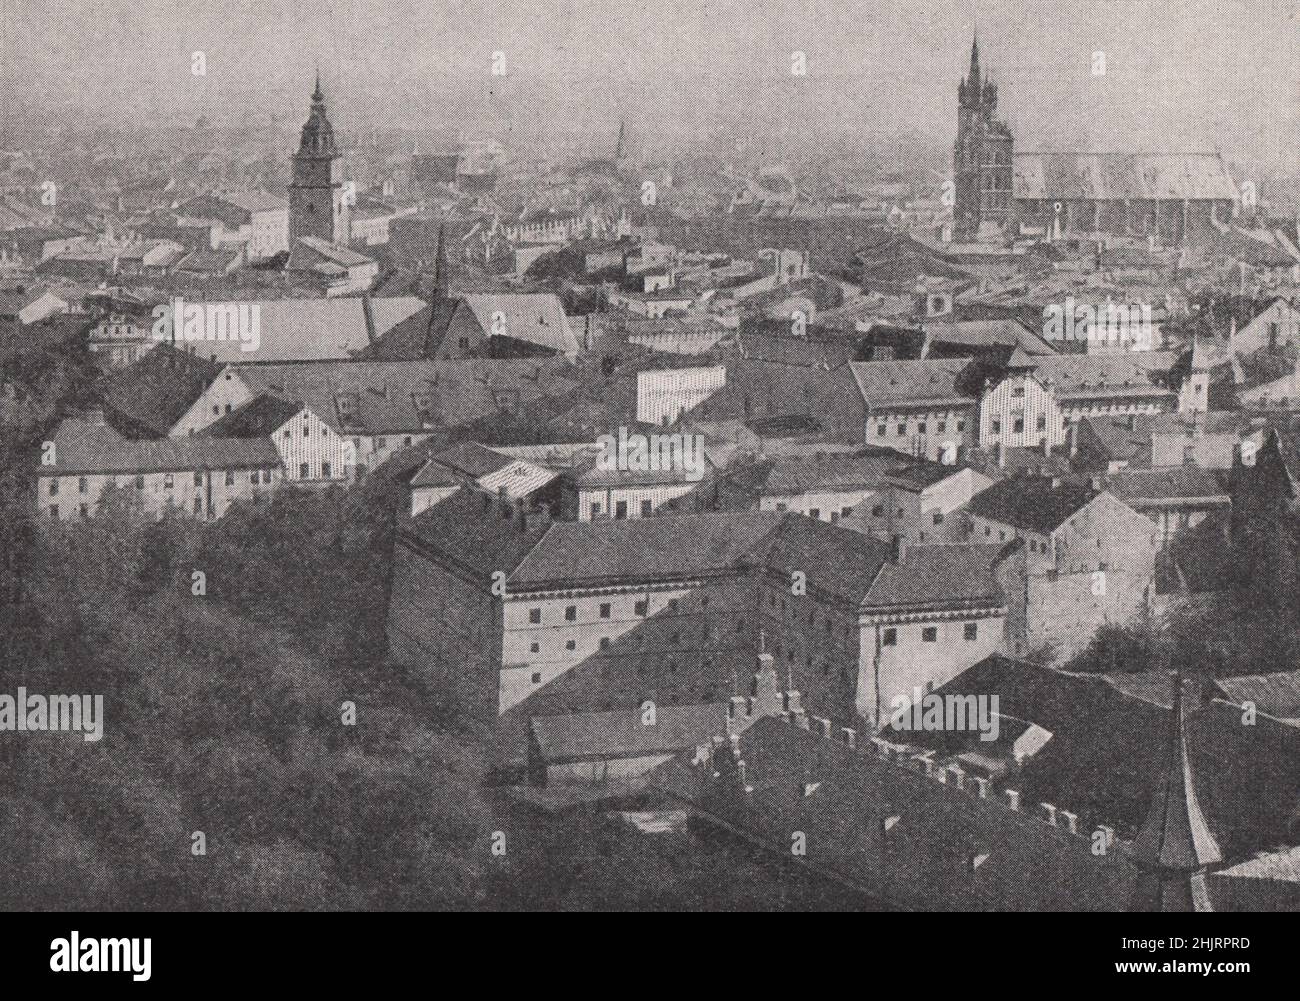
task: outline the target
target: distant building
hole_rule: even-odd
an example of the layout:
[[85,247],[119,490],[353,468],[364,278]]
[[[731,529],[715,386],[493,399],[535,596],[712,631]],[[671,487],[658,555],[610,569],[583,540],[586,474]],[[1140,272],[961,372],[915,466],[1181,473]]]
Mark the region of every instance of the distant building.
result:
[[998,546],[935,546],[912,550],[795,515],[752,512],[555,523],[542,511],[461,491],[415,518],[399,537],[388,628],[392,653],[432,685],[470,722],[499,736],[506,757],[523,757],[530,719],[537,716],[633,708],[650,698],[657,706],[700,704],[733,696],[759,648],[768,645],[784,676],[796,675],[809,704],[839,718],[877,717],[895,696],[953,676],[1002,646],[1006,601],[992,573]]
[[667,425],[675,423],[692,410],[726,386],[727,370],[723,365],[647,370],[637,372],[637,397],[636,418],[638,422],[654,425]]
[[1110,234],[1142,236],[1169,243],[1184,242],[1194,230],[1209,231],[1230,221],[1238,201],[1238,190],[1220,154],[1200,152],[1157,154],[1110,152],[1014,152],[1014,139],[1006,124],[997,118],[997,86],[981,72],[977,39],[972,45],[969,73],[958,87],[958,128],[954,149],[955,223],[958,239],[1001,241],[1003,227],[1014,221],[1037,228],[1052,238],[1065,234]]
[[287,275],[301,278],[320,287],[327,297],[339,297],[369,290],[378,275],[379,267],[375,260],[341,245],[313,236],[303,236],[295,240],[284,270]]
[[539,294],[468,294],[457,298],[435,356],[439,359],[522,357],[553,354],[573,358],[578,354],[579,346],[559,298],[552,293]]
[[11,320],[25,325],[38,322],[75,309],[74,297],[64,293],[57,293],[42,285],[21,285],[0,289],[0,320]]
[[212,437],[198,439],[128,440],[104,423],[102,411],[83,418],[66,418],[53,436],[53,464],[36,467],[37,510],[55,520],[73,520],[94,517],[104,488],[111,485],[136,491],[143,513],[160,517],[169,510],[203,519],[220,518],[234,501],[267,499],[284,479],[279,453],[267,437],[239,439]]
[[548,367],[548,361],[420,361],[409,362],[317,361],[280,364],[258,363],[226,365],[179,417],[170,431],[172,438],[196,434],[264,392],[303,405],[352,444],[359,474],[371,470],[399,451],[453,428],[517,413],[519,409],[543,397],[570,393],[577,384],[559,367]]
[[1049,648],[1061,661],[1085,648],[1101,625],[1135,623],[1148,613],[1155,596],[1155,563],[1159,540],[1157,525],[1093,482],[1078,482],[1057,477],[1022,476],[1005,478],[974,497],[968,507],[972,541],[1003,545],[1014,543],[999,563],[999,577],[1008,596],[1009,652],[1020,655]]
[[279,454],[283,469],[283,480],[299,485],[324,485],[349,481],[357,475],[357,449],[332,426],[302,404],[267,393],[261,393],[217,421],[200,433],[199,439],[220,439],[271,440]]
[[191,219],[220,221],[223,236],[246,241],[247,255],[250,260],[264,259],[289,250],[289,210],[287,201],[276,196],[260,192],[223,192],[199,196],[183,203],[175,210],[177,214]]
[[1091,415],[1139,415],[1204,409],[1209,372],[1189,365],[1187,357],[1165,352],[1032,356],[1017,346],[1001,365],[982,358],[854,363],[850,367],[867,408],[866,442],[932,458],[960,454],[962,448],[1056,448],[1066,441],[1070,424]]

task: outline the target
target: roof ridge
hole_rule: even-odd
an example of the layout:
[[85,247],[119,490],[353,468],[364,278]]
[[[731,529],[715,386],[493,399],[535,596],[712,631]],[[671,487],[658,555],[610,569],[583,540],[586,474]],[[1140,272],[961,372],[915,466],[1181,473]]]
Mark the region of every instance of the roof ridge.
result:
[[506,580],[507,584],[512,580],[527,559],[535,553],[540,547],[542,543],[556,526],[558,523],[552,520],[547,524],[545,529],[538,537],[525,553],[519,558],[514,567],[507,576]]

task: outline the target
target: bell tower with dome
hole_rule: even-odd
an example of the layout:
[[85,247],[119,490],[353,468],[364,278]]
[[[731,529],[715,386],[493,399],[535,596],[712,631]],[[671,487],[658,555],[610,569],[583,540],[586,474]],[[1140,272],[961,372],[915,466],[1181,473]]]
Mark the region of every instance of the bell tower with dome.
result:
[[292,158],[292,180],[288,188],[289,200],[289,238],[291,247],[300,237],[316,237],[346,247],[350,241],[350,214],[342,178],[342,159],[335,143],[333,128],[328,119],[319,77],[317,73],[310,115],[302,130],[299,150]]

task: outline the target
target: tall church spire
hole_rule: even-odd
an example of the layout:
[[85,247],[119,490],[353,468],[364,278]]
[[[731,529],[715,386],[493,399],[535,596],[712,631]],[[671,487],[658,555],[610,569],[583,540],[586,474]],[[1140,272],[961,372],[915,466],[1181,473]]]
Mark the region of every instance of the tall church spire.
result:
[[449,284],[448,265],[445,247],[445,224],[440,224],[438,233],[434,265],[434,281],[433,296],[435,300],[445,298],[449,291]]
[[1187,745],[1181,674],[1175,673],[1169,737],[1163,774],[1145,821],[1134,842],[1133,858],[1140,871],[1133,900],[1133,909],[1151,911],[1203,911],[1212,909],[1205,881],[1206,868],[1222,860],[1219,847],[1202,814],[1196,795]]

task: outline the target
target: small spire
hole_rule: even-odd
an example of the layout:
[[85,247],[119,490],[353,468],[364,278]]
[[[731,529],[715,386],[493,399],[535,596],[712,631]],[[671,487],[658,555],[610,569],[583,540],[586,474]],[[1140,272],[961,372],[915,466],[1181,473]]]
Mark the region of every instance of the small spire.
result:
[[319,69],[318,64],[315,73],[315,86],[312,95],[313,102],[319,103],[324,100],[324,95],[321,88]]
[[1222,860],[1220,849],[1199,807],[1187,745],[1181,672],[1174,672],[1170,730],[1164,771],[1145,821],[1134,842],[1132,858],[1142,872],[1139,884],[1140,909],[1159,910],[1210,909],[1204,875],[1207,867]]
[[449,284],[448,265],[445,248],[445,223],[440,223],[437,240],[434,268],[434,298],[443,298],[449,293]]

